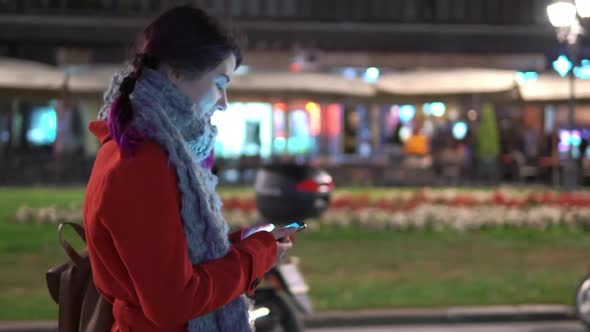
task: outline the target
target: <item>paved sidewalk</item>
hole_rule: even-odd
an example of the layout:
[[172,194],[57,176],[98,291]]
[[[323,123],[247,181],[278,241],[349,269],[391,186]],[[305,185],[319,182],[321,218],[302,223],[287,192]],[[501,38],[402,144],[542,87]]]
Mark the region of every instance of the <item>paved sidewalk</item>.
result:
[[[305,317],[305,326],[312,328],[354,326],[369,326],[406,324],[438,324],[461,323],[535,321],[570,320],[575,318],[571,307],[558,305],[524,305],[520,306],[459,307],[455,308],[429,309],[402,309],[347,312],[324,312]],[[38,321],[34,322],[0,322],[0,332],[55,332],[57,324],[55,321]]]
[[568,320],[576,319],[572,307],[559,305],[522,305],[518,306],[498,306],[476,307],[456,307],[436,309],[403,309],[348,312],[329,312],[316,314],[305,319],[307,327],[367,326],[406,324],[432,324],[457,323],[499,322]]

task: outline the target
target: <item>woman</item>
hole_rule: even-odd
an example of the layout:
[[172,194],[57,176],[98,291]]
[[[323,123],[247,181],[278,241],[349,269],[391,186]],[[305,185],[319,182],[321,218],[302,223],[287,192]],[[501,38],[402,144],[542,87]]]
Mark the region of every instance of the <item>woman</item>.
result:
[[241,58],[236,42],[212,18],[199,9],[183,6],[165,12],[147,27],[131,68],[115,75],[98,120],[90,124],[89,129],[102,143],[86,191],[84,217],[88,248],[96,287],[113,306],[115,324],[112,331],[251,331],[248,315],[249,301],[243,294],[252,295],[261,278],[293,244],[279,233],[259,232],[245,238],[242,231],[227,235],[228,227],[220,212],[221,202],[215,191],[217,178],[210,172],[216,128],[209,123],[214,111],[224,111],[227,106],[226,89]]

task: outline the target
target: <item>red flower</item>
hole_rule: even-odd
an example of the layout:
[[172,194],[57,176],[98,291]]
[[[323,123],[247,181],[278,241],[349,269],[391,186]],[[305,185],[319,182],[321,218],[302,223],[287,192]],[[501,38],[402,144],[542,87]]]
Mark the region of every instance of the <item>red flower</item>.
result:
[[544,192],[540,199],[540,203],[543,204],[551,204],[553,203],[555,199],[553,194],[550,192]]
[[502,193],[498,191],[495,191],[491,198],[491,203],[494,205],[504,205],[506,202],[506,200]]

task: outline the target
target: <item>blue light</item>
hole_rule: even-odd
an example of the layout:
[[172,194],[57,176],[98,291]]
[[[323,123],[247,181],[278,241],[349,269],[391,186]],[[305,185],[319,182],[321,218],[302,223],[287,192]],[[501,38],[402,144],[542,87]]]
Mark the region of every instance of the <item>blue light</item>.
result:
[[465,122],[461,121],[459,121],[453,125],[452,131],[453,137],[457,140],[461,140],[465,138],[468,130],[468,126]]
[[563,77],[567,75],[567,74],[572,68],[572,63],[568,58],[568,57],[564,55],[560,55],[553,63],[553,67],[559,74],[559,75]]
[[285,149],[286,145],[287,142],[285,138],[281,137],[279,137],[274,140],[274,149],[278,151],[282,151]]
[[349,67],[342,70],[342,76],[348,79],[353,79],[357,77],[357,73],[355,69]]
[[586,59],[582,59],[584,60],[581,60],[581,66],[579,67],[574,67],[574,74],[577,78],[584,79],[590,79],[590,60]]
[[363,77],[366,82],[371,83],[376,83],[379,78],[380,74],[380,72],[378,68],[374,67],[369,67],[371,68],[367,68],[365,72]]
[[560,152],[565,152],[569,150],[570,145],[577,147],[581,146],[582,140],[582,133],[578,130],[571,131],[565,130],[560,130],[559,133],[560,140],[558,148]]
[[589,79],[590,77],[590,68],[588,67],[575,67],[574,70],[574,74],[577,78],[584,79]]
[[525,77],[526,81],[533,81],[537,80],[539,75],[538,74],[537,72],[525,72]]
[[294,110],[289,113],[290,121],[290,133],[289,137],[287,141],[288,148],[288,152],[292,154],[300,154],[308,152],[313,148],[312,144],[315,142],[311,140],[311,134],[309,125],[307,112],[303,110]]
[[536,72],[530,71],[528,72],[516,72],[515,75],[515,79],[518,84],[523,84],[532,81],[536,81],[538,78],[538,73]]
[[431,115],[431,107],[430,103],[424,103],[423,106],[423,114],[426,115]]
[[238,170],[234,169],[229,169],[224,172],[224,176],[225,180],[231,183],[234,183],[238,181],[240,176]]
[[414,118],[416,111],[414,106],[412,105],[401,105],[399,111],[399,116],[402,123],[405,123],[410,121]]
[[579,131],[572,131],[570,137],[570,141],[573,146],[578,147],[581,145],[581,141],[582,141],[581,135]]
[[430,112],[433,116],[440,117],[444,116],[446,112],[446,107],[444,103],[440,102],[434,102],[430,104]]
[[57,115],[55,109],[51,107],[38,107],[33,110],[31,114],[31,125],[27,132],[27,138],[33,145],[47,145],[55,142],[57,131]]
[[4,131],[0,133],[0,142],[5,143],[9,141],[10,137],[10,133],[8,131]]
[[523,72],[516,72],[515,75],[515,80],[516,80],[518,84],[522,84],[526,82],[525,76]]

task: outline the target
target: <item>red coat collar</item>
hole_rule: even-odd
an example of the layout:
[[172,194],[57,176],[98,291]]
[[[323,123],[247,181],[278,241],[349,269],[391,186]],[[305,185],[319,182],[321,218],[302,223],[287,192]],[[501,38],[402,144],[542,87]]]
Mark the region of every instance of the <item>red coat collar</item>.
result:
[[99,140],[101,144],[105,144],[107,141],[111,139],[110,133],[107,124],[107,122],[103,120],[96,120],[98,121],[93,121],[89,123],[88,128],[91,133]]

